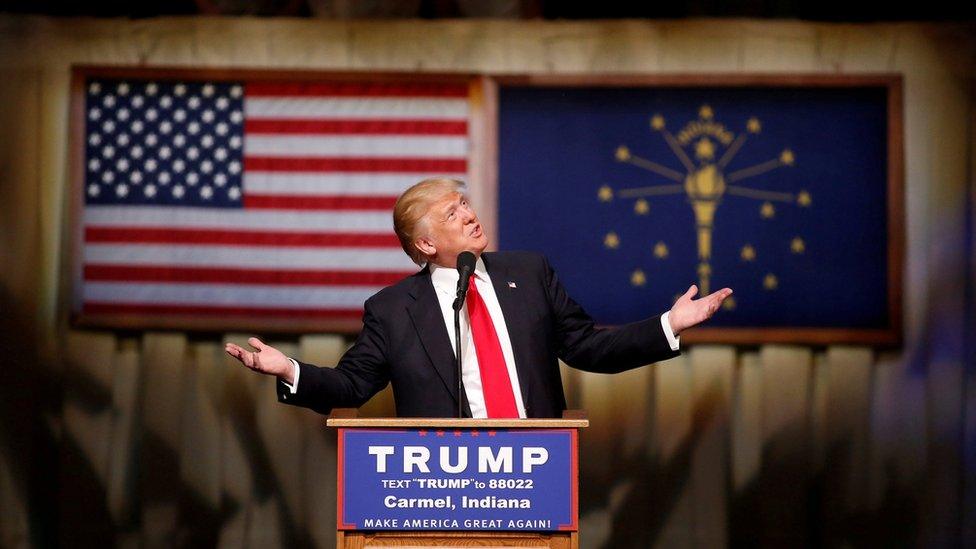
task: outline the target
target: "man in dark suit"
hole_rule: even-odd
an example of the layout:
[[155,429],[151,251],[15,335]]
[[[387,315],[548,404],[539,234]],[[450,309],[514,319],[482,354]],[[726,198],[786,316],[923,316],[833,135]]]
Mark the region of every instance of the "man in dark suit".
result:
[[[558,417],[565,408],[558,358],[575,368],[594,372],[613,373],[678,356],[678,333],[711,317],[732,291],[727,288],[693,301],[697,288],[693,285],[666,314],[616,328],[598,328],[582,308],[568,296],[544,256],[525,252],[484,252],[488,240],[463,191],[462,183],[447,179],[429,179],[409,188],[396,202],[393,224],[405,252],[424,269],[366,300],[362,333],[333,369],[299,363],[253,337],[248,342],[255,348],[253,352],[231,343],[225,350],[251,369],[278,377],[278,400],[326,413],[335,407],[358,407],[391,382],[398,416],[456,417],[459,398],[465,415],[472,417]],[[452,306],[459,277],[456,267],[459,253],[470,250],[478,258],[462,312],[462,391],[459,395]]]

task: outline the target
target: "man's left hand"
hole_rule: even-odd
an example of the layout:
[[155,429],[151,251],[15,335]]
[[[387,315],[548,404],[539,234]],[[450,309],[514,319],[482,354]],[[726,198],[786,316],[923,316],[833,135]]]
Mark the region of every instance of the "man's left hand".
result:
[[697,285],[692,285],[685,294],[678,299],[670,310],[669,319],[672,330],[676,335],[685,329],[690,328],[710,318],[719,308],[724,300],[734,292],[729,288],[724,288],[709,295],[696,300],[691,299],[698,293]]

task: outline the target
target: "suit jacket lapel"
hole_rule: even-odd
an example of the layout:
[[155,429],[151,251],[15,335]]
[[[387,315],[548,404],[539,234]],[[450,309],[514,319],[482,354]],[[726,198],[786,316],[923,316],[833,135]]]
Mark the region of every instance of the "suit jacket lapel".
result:
[[[411,292],[414,302],[408,307],[408,311],[421,342],[430,360],[446,388],[456,403],[458,398],[456,363],[448,332],[430,276],[430,271],[426,269],[416,276],[414,287]],[[470,417],[470,411],[465,401],[466,415]]]
[[[508,332],[512,347],[524,405],[528,408],[529,404],[528,395],[533,394],[529,387],[530,376],[526,375],[527,361],[525,350],[531,347],[530,334],[530,328],[525,313],[524,303],[520,303],[520,298],[517,288],[517,281],[512,277],[513,273],[496,254],[488,253],[482,255],[500,306]],[[515,288],[510,286],[509,282],[516,282]]]

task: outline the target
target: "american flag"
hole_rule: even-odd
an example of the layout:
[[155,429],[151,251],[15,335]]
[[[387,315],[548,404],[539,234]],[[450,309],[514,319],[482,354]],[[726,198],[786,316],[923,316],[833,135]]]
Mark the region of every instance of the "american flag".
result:
[[221,318],[287,319],[296,323],[359,319],[367,296],[417,270],[400,248],[392,229],[392,208],[398,194],[415,182],[433,175],[467,179],[469,99],[465,83],[156,81],[89,78],[86,82],[83,229],[79,291],[74,298],[82,317],[206,318],[219,327]]

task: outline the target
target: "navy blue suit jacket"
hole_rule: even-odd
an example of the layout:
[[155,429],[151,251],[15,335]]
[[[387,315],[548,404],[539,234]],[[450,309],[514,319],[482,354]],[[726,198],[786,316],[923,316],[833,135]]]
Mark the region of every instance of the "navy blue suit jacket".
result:
[[[366,301],[362,333],[334,368],[323,368],[299,362],[300,374],[296,394],[291,394],[282,382],[277,384],[280,402],[307,407],[327,415],[333,407],[359,407],[391,381],[398,417],[456,417],[459,397],[467,416],[471,416],[464,394],[459,395],[454,353],[428,268],[378,292]],[[559,417],[566,406],[558,362],[560,358],[572,367],[591,372],[615,373],[679,355],[669,347],[659,316],[639,322],[613,328],[598,328],[581,307],[568,296],[544,256],[526,252],[499,252],[482,254],[508,328],[527,417]]]

